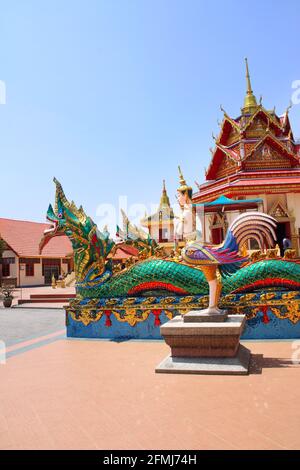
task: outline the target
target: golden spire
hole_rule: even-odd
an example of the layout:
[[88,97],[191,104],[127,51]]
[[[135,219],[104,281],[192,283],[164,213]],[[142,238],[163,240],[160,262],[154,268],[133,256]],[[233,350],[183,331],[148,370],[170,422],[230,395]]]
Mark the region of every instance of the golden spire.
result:
[[251,83],[249,71],[247,58],[245,58],[246,69],[246,73],[247,91],[244,101],[244,106],[242,109],[242,113],[245,114],[253,114],[253,113],[257,108],[257,103],[256,98],[253,93],[251,86]]
[[192,187],[187,185],[186,181],[182,173],[180,166],[178,166],[179,176],[180,183],[180,187],[177,189],[180,191],[184,191],[193,189],[192,188]]
[[163,188],[161,197],[160,202],[160,206],[164,205],[165,206],[169,206],[170,208],[170,201],[167,193],[165,184],[165,180],[163,180]]

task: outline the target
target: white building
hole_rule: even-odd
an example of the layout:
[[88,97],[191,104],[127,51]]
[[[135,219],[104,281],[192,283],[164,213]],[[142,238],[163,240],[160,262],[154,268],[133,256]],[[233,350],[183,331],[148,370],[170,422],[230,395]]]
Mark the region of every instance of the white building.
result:
[[47,245],[41,254],[39,254],[39,244],[45,230],[51,226],[49,224],[0,218],[0,238],[6,243],[6,248],[2,256],[2,282],[11,283],[17,286],[27,286],[50,285],[53,274],[57,280],[59,274],[65,274],[73,270],[73,251],[69,239],[65,236],[54,237]]

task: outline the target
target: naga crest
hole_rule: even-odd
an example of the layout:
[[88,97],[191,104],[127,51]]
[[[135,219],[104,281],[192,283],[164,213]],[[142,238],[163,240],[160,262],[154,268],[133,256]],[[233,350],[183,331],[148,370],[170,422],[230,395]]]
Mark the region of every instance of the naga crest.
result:
[[55,201],[54,210],[50,203],[47,213],[47,218],[52,225],[50,229],[46,230],[40,244],[40,253],[50,239],[56,236],[65,235],[70,239],[74,252],[74,261],[76,280],[76,286],[92,287],[93,285],[103,282],[112,275],[111,260],[107,260],[107,256],[111,253],[115,246],[114,242],[107,231],[100,232],[96,225],[90,217],[86,215],[82,207],[77,208],[74,202],[69,202],[66,197],[60,183],[54,177],[54,182],[56,186]]

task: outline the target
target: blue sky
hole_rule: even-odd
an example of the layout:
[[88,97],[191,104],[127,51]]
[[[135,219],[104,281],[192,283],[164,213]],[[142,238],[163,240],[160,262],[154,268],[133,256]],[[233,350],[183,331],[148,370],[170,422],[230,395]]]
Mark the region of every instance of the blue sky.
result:
[[[262,93],[265,106],[272,109],[275,104],[279,114],[283,113],[291,98],[293,80],[300,80],[299,39],[300,4],[299,0],[271,0],[244,2],[233,0],[220,1],[182,0],[50,0],[0,1],[0,79],[6,83],[6,105],[0,105],[0,141],[1,179],[0,216],[30,220],[43,221],[46,210],[54,195],[53,175],[61,181],[67,195],[81,205],[97,222],[96,209],[102,203],[118,204],[118,195],[127,195],[129,204],[158,202],[164,177],[172,203],[178,182],[177,165],[181,165],[187,180],[191,183],[204,180],[204,170],[210,159],[209,147],[213,146],[212,133],[218,133],[217,119],[222,120],[220,104],[233,116],[238,116],[245,92],[244,56],[248,56],[253,89],[258,98]],[[300,104],[290,111],[295,134],[300,137]]]

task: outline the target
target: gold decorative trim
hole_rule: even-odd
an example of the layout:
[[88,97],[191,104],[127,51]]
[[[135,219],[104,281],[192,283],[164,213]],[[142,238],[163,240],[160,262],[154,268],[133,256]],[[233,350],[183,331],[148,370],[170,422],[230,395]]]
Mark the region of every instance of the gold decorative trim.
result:
[[[99,321],[107,309],[119,321],[134,326],[138,323],[145,321],[153,310],[161,310],[169,319],[173,318],[174,311],[178,312],[183,315],[191,310],[199,310],[208,306],[208,295],[197,298],[193,296],[182,297],[179,302],[175,303],[174,297],[167,297],[159,303],[154,303],[155,298],[145,298],[145,302],[134,305],[132,305],[136,298],[125,299],[123,305],[117,306],[117,299],[110,299],[115,301],[115,306],[110,309],[108,305],[100,308],[95,305],[97,299],[92,300],[87,304],[81,307],[73,302],[71,306],[66,307],[66,312],[74,321],[83,323],[86,327],[91,323]],[[295,291],[283,292],[280,299],[276,299],[276,292],[265,292],[257,299],[257,293],[248,293],[241,295],[237,301],[235,294],[229,294],[221,298],[220,303],[220,307],[228,310],[232,314],[239,314],[244,313],[247,308],[247,318],[250,319],[255,317],[257,313],[266,307],[279,319],[289,319],[294,325],[300,321],[300,299],[294,298],[300,294]],[[124,305],[126,301],[131,301]]]

